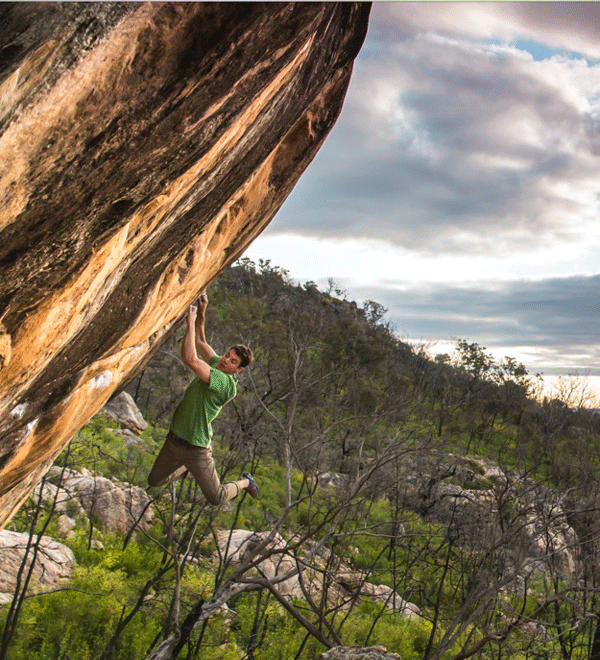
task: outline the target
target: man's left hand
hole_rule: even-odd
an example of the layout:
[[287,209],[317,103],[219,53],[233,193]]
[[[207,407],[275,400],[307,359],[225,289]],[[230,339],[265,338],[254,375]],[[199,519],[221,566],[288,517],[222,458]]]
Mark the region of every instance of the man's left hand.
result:
[[197,315],[197,310],[196,306],[192,305],[190,305],[187,312],[187,322],[192,325],[195,324],[196,319]]

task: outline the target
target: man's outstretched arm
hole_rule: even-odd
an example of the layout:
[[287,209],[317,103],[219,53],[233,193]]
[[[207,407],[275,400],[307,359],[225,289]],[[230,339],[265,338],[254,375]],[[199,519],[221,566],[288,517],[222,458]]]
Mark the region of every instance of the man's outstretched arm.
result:
[[207,343],[205,335],[205,314],[208,303],[208,299],[205,293],[200,295],[198,302],[198,311],[195,324],[195,342],[197,353],[204,361],[209,362],[210,360],[216,353],[211,346]]
[[197,308],[193,305],[188,308],[186,321],[187,325],[182,345],[182,360],[203,382],[210,383],[210,366],[205,360],[198,356],[196,345]]

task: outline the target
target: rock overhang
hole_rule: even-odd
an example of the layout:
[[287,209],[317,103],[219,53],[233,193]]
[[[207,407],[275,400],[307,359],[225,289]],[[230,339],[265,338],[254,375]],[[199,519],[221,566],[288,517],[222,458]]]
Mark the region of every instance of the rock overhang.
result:
[[11,3],[0,7],[0,157],[7,165],[0,174],[0,349],[0,528],[4,525],[76,431],[142,368],[192,301],[268,224],[316,153],[339,115],[355,59],[365,37],[370,6],[364,3]]

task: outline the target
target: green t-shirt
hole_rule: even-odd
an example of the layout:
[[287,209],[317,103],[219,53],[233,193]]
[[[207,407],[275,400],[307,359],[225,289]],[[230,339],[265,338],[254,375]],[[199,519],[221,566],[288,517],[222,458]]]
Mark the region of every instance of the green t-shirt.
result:
[[193,445],[204,447],[210,446],[213,433],[211,423],[220,411],[223,405],[235,397],[237,392],[236,378],[215,368],[221,357],[216,355],[210,359],[210,382],[206,383],[196,376],[187,388],[181,401],[175,411],[170,428],[173,433]]

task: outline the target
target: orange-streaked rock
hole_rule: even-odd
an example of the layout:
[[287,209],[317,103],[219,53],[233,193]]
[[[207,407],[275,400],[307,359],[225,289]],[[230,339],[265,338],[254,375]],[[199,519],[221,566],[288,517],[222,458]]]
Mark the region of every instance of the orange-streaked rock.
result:
[[75,432],[141,369],[197,294],[240,254],[272,218],[324,140],[340,112],[355,57],[364,40],[370,6],[361,3],[12,3],[0,6],[0,186],[0,520],[1,529]]

